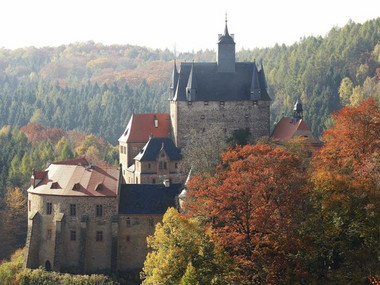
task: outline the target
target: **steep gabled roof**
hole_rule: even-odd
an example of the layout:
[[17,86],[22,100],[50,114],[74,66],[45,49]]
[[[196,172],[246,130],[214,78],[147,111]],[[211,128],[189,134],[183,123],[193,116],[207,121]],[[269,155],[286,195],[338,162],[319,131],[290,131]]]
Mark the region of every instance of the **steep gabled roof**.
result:
[[117,168],[109,167],[105,167],[91,166],[85,158],[79,158],[77,159],[69,160],[53,163],[45,170],[46,174],[35,188],[31,187],[27,190],[30,193],[46,195],[69,196],[89,196],[104,197],[108,196],[115,197],[118,186],[119,171]]
[[182,156],[179,149],[178,149],[170,138],[156,138],[152,137],[143,148],[140,152],[134,159],[135,159],[139,161],[149,161],[156,160],[161,150],[164,150],[171,160],[181,160]]
[[[212,62],[208,63],[194,63],[193,70],[193,74],[196,78],[196,101],[233,101],[250,100],[252,79],[254,68],[256,67],[255,63],[243,62],[235,62],[235,72],[228,73],[224,72],[218,72],[218,66],[216,62]],[[180,68],[177,89],[173,100],[178,101],[187,101],[186,91],[192,67],[192,63],[182,62]],[[259,72],[258,81],[260,88],[260,92],[261,100],[270,101],[266,88],[262,87],[266,85],[263,81],[264,75],[260,75],[261,69]]]
[[119,214],[127,214],[134,215],[139,214],[144,215],[151,214],[164,214],[169,207],[176,207],[176,196],[181,192],[182,184],[172,184],[168,187],[166,187],[162,184],[123,184],[120,191]]
[[[133,114],[127,125],[126,129],[122,135],[119,139],[119,141],[126,142],[133,142],[144,143],[148,141],[151,134],[155,137],[170,137],[170,118],[169,114],[165,113],[150,113],[148,114]],[[156,118],[159,124],[155,125],[155,120]]]
[[309,143],[317,147],[322,145],[321,141],[316,138],[312,133],[310,129],[302,118],[296,121],[294,119],[287,117],[283,117],[276,125],[271,136],[272,138],[281,142],[289,140],[293,138],[299,137],[303,137],[306,139],[306,143]]

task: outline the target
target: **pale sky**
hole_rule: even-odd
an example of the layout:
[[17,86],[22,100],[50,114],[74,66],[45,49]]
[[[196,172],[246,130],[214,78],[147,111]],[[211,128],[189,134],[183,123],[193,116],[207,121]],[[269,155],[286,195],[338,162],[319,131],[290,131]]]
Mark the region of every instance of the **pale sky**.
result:
[[76,42],[85,42],[91,40],[105,44],[128,44],[172,50],[175,45],[178,51],[196,51],[200,49],[216,49],[217,34],[223,32],[225,12],[228,12],[228,25],[230,33],[234,33],[238,51],[242,48],[270,47],[277,43],[292,44],[304,36],[315,35],[326,35],[333,26],[343,27],[349,19],[361,23],[380,16],[380,0],[362,0],[358,1],[346,0],[231,0],[187,0],[70,0],[0,0],[0,47],[13,49],[32,45],[37,47],[54,46]]

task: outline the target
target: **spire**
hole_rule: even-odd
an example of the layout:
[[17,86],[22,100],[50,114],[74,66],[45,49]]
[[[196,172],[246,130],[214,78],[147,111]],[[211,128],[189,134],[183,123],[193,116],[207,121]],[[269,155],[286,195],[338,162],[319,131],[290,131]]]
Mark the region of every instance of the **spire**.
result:
[[261,68],[259,73],[260,85],[261,87],[266,89],[267,87],[267,83],[265,75],[263,65],[261,60]]
[[186,90],[186,96],[188,101],[192,101],[196,100],[197,86],[196,77],[194,73],[194,61],[193,61],[187,85]]
[[293,119],[294,123],[301,119],[303,119],[303,109],[302,104],[300,99],[297,99],[297,100],[294,106],[293,111]]
[[225,25],[224,36],[229,36],[227,24],[228,20],[227,19],[227,11],[225,14]]
[[174,98],[178,81],[178,76],[179,74],[177,70],[176,64],[176,60],[174,58],[174,65],[171,79],[170,90],[169,100],[172,100]]
[[252,78],[251,82],[250,93],[250,99],[256,101],[261,99],[260,92],[261,94],[260,89],[259,74],[257,68],[256,63],[254,60],[253,67]]

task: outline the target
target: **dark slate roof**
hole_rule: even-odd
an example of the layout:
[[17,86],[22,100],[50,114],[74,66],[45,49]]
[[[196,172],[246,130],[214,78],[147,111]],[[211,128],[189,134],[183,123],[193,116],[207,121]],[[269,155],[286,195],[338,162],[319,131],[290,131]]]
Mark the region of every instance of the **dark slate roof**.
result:
[[176,196],[180,194],[182,188],[182,184],[172,184],[168,187],[166,187],[162,184],[123,184],[120,191],[119,214],[128,214],[132,215],[137,214],[164,214],[169,207],[177,207]]
[[[224,101],[247,100],[253,100],[250,98],[250,94],[253,72],[256,64],[251,62],[239,62],[235,63],[235,72],[218,72],[218,67],[216,62],[211,63],[194,63],[193,76],[195,76],[197,84],[195,101]],[[192,63],[182,62],[180,68],[180,69],[176,93],[173,100],[178,101],[186,101],[186,89],[189,79]],[[261,91],[261,100],[270,101],[269,96],[265,87],[266,86],[265,77],[262,69],[261,71],[260,69],[258,78]]]
[[149,161],[156,160],[162,148],[163,148],[171,160],[181,160],[182,156],[179,149],[178,149],[170,138],[157,138],[151,137],[147,143],[140,152],[135,158],[136,160],[141,161]]

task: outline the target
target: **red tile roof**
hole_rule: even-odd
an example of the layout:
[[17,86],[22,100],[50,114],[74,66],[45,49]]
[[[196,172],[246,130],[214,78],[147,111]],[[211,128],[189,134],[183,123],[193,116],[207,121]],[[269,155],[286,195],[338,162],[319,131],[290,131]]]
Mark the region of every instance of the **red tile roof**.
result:
[[286,141],[298,137],[306,137],[306,143],[312,144],[314,146],[318,147],[322,146],[321,141],[314,136],[304,120],[301,119],[294,123],[292,118],[287,117],[283,117],[276,125],[271,136],[274,139],[280,141]]
[[[152,113],[150,114],[133,114],[123,134],[118,141],[125,142],[145,143],[148,141],[151,134],[155,137],[170,137],[170,118],[169,114],[165,113]],[[157,119],[158,123],[156,127],[155,123],[155,119]]]
[[[118,186],[119,170],[112,167],[106,167],[90,166],[85,158],[80,158],[72,160],[54,163],[49,166],[46,170],[47,174],[35,188],[31,187],[28,190],[29,193],[49,195],[68,196],[77,196],[116,197]],[[59,187],[52,187],[52,185],[59,185]],[[85,160],[88,164],[84,164]],[[73,186],[77,184],[77,188]]]

